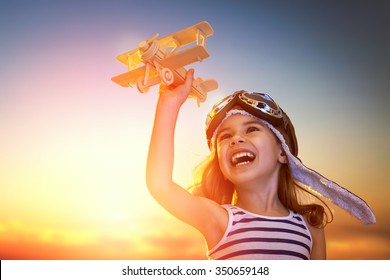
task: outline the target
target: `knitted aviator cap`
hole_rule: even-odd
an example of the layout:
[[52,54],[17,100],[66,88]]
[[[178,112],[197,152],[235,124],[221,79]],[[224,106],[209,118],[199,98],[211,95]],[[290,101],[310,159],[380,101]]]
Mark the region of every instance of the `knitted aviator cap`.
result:
[[271,123],[283,136],[292,154],[296,156],[298,155],[298,145],[294,128],[288,116],[269,95],[262,93],[250,93],[242,90],[236,92],[231,95],[226,97],[214,105],[212,110],[208,115],[206,123],[206,134],[209,147],[210,149],[212,147],[213,135],[217,128],[221,123],[227,112],[238,106],[251,114]]
[[[259,93],[249,93],[245,91],[239,91],[225,98],[216,104],[208,115],[206,123],[206,135],[210,149],[214,149],[216,135],[221,124],[228,118],[233,115],[238,114],[249,116],[259,121],[268,127],[278,138],[287,157],[289,166],[295,179],[309,189],[325,197],[361,221],[366,224],[376,223],[376,219],[374,214],[365,201],[360,198],[351,192],[313,170],[305,166],[297,157],[298,149],[294,128],[290,120],[283,110],[268,95]],[[237,105],[240,109],[236,109]]]

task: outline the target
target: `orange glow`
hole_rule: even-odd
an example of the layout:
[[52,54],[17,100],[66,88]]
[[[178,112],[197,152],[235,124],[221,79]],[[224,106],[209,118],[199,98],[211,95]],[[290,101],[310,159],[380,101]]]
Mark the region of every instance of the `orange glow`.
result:
[[17,221],[12,221],[0,224],[0,244],[1,248],[0,259],[184,259],[205,259],[204,243],[202,237],[187,226],[163,216],[159,220],[147,221],[143,223],[138,221],[134,226],[119,230],[114,228],[110,230],[92,229],[69,229],[47,228],[27,225]]
[[[235,0],[222,8],[217,0],[193,6],[190,14],[185,4],[161,6],[158,1],[138,1],[135,14],[132,1],[95,1],[93,6],[89,1],[78,1],[70,4],[65,1],[36,1],[30,5],[4,1],[0,13],[3,26],[0,30],[2,40],[0,98],[0,259],[205,259],[206,247],[201,234],[172,217],[151,198],[145,183],[145,167],[157,96],[157,85],[144,95],[134,89],[124,88],[112,82],[110,77],[125,70],[115,59],[117,55],[133,48],[142,40],[157,32],[163,35],[198,22],[200,14],[215,27],[215,34],[206,45],[211,57],[194,66],[196,77],[217,79],[220,88],[209,95],[199,108],[193,98],[183,105],[176,128],[174,181],[185,187],[191,184],[192,170],[208,153],[204,128],[205,117],[214,103],[236,90],[244,89],[269,93],[292,118],[299,142],[299,156],[304,164],[345,187],[365,200],[373,209],[378,221],[376,225],[364,226],[335,206],[335,221],[327,227],[328,257],[332,259],[390,259],[389,220],[389,152],[388,67],[385,63],[388,56],[386,37],[388,17],[376,2],[372,7],[340,10],[328,5],[326,11],[312,6],[313,14],[298,5],[271,4],[271,0],[247,6]],[[341,17],[329,17],[334,10]],[[163,13],[169,13],[169,17],[161,21]],[[364,17],[354,13],[365,10]]]

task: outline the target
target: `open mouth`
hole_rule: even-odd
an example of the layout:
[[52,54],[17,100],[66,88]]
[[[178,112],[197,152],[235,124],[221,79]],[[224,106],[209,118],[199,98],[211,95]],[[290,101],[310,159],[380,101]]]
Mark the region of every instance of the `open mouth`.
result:
[[256,156],[253,154],[249,152],[238,152],[240,153],[233,154],[231,161],[232,165],[235,167],[241,166],[247,164],[251,162],[255,159]]

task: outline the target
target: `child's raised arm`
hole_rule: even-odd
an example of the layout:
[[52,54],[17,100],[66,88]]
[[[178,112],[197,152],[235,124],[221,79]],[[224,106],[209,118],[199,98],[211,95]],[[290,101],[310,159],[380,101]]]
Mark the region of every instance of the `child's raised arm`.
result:
[[187,98],[190,91],[193,79],[193,71],[189,69],[184,83],[172,89],[162,84],[159,91],[159,97],[156,109],[154,124],[149,149],[147,164],[146,175],[147,183],[149,190],[153,196],[164,190],[166,184],[170,184],[172,179],[172,174],[174,157],[174,135],[176,123],[180,108]]
[[161,85],[159,99],[157,104],[154,123],[148,155],[146,173],[146,180],[149,191],[156,200],[167,210],[172,214],[181,220],[193,226],[202,232],[210,246],[216,243],[224,232],[227,221],[227,214],[220,205],[208,199],[194,196],[184,189],[173,182],[172,176],[174,161],[174,136],[176,124],[180,108],[188,97],[193,81],[193,70],[188,70],[184,83],[174,88],[172,88]]

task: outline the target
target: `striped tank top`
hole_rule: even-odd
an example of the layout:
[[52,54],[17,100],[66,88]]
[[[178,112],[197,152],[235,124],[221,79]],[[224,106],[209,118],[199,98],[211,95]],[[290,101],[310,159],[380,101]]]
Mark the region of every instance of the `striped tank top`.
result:
[[234,259],[238,260],[253,259],[277,259],[282,260],[301,259],[305,260],[310,259],[310,255],[312,246],[312,237],[304,219],[301,215],[290,211],[290,215],[283,217],[271,217],[258,215],[247,211],[232,205],[221,205],[227,210],[229,217],[228,226],[222,238],[217,245],[208,251],[208,258],[212,260],[217,260]]

